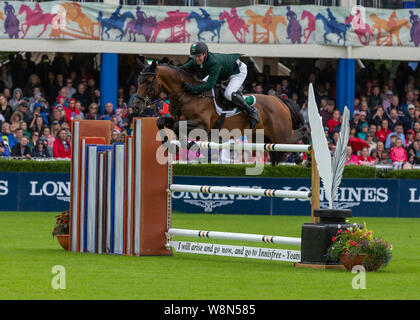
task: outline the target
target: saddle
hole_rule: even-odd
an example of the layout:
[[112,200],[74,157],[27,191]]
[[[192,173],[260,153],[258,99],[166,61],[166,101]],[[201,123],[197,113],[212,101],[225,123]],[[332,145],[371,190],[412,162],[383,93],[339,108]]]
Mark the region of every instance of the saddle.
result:
[[215,100],[218,106],[224,110],[225,111],[230,111],[236,108],[236,106],[230,101],[225,98],[224,93],[226,89],[227,85],[228,82],[217,82],[214,88]]

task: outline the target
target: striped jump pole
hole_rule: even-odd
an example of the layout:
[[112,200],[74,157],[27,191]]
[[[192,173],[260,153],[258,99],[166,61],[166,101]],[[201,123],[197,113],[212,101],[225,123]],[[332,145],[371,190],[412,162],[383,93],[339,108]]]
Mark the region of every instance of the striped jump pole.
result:
[[187,185],[171,184],[169,188],[169,192],[192,192],[210,194],[223,194],[244,195],[265,197],[282,198],[291,198],[306,199],[310,199],[312,193],[301,191],[280,190],[274,189],[263,189],[240,187],[209,186]]
[[[218,150],[225,149],[231,150],[254,151],[266,151],[289,152],[308,152],[312,149],[311,145],[287,144],[275,144],[253,143],[221,143],[221,144],[213,142],[195,141],[191,143],[191,147],[195,145],[199,148],[204,149]],[[179,147],[181,146],[181,142],[177,140],[171,140],[169,144],[175,145]]]
[[234,240],[241,241],[258,242],[289,245],[301,246],[301,238],[277,236],[237,233],[226,232],[210,231],[195,230],[183,229],[171,228],[167,231],[169,236],[177,236],[192,237],[213,239]]

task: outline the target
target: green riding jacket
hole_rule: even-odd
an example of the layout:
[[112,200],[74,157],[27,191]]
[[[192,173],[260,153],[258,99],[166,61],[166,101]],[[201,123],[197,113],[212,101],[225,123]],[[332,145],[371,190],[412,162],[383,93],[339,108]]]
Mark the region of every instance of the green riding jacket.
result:
[[207,91],[211,90],[215,85],[218,80],[223,81],[229,79],[230,75],[238,74],[240,71],[236,60],[243,55],[241,54],[228,54],[214,53],[208,52],[207,58],[202,65],[198,66],[193,59],[184,64],[183,67],[192,70],[190,69],[200,68],[205,76],[209,76],[207,82],[196,86],[192,86],[192,93],[197,94]]

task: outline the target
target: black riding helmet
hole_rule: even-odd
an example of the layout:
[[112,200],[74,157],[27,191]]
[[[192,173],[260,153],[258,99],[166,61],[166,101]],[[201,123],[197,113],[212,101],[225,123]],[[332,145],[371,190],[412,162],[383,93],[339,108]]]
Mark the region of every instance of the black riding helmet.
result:
[[196,42],[198,43],[193,43],[190,48],[190,56],[194,58],[195,57],[200,55],[200,54],[208,52],[208,48],[206,44],[203,42]]

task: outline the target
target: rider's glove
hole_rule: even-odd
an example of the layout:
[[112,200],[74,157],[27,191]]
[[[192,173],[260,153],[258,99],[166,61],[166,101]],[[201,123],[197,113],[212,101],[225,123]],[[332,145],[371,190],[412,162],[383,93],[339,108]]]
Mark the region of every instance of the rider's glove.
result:
[[183,83],[183,88],[186,93],[192,93],[193,89],[193,87],[188,83]]

